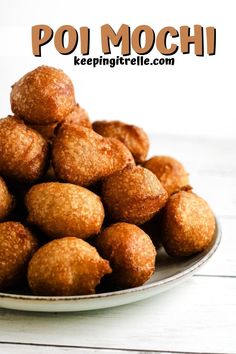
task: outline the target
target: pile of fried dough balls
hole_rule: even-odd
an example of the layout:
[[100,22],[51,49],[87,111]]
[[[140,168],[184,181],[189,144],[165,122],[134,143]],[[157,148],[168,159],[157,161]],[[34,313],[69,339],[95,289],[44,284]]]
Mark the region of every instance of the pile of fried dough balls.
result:
[[10,98],[13,115],[0,119],[0,291],[15,291],[25,284],[34,295],[62,296],[92,294],[101,289],[103,291],[123,289],[142,285],[151,277],[155,269],[156,249],[163,245],[168,255],[175,257],[188,257],[206,249],[214,239],[215,221],[213,214],[206,201],[194,194],[188,184],[188,174],[180,162],[168,156],[155,156],[148,160],[149,138],[141,128],[118,121],[97,121],[91,124],[87,112],[75,101],[74,88],[69,77],[61,70],[46,66],[41,66],[24,76],[12,86]]

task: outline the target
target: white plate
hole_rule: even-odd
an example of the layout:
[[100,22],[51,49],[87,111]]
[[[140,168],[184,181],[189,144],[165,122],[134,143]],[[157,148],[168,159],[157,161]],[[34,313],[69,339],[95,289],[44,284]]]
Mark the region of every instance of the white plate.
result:
[[99,309],[117,306],[134,302],[147,298],[167,290],[177,285],[195,273],[203,264],[207,262],[214,253],[218,247],[221,239],[221,231],[219,222],[216,218],[216,231],[214,240],[209,248],[205,251],[185,260],[176,260],[168,257],[162,248],[158,253],[155,273],[149,281],[142,286],[130,289],[92,295],[56,297],[25,295],[4,293],[0,293],[0,307],[17,310],[49,312],[60,312],[81,311]]

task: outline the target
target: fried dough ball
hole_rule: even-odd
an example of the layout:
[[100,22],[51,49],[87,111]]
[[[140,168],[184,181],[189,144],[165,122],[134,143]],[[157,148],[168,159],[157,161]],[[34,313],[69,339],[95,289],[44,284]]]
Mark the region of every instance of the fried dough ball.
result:
[[111,269],[108,261],[100,257],[96,249],[83,240],[72,237],[65,237],[60,239],[51,241],[39,249],[34,255],[29,264],[28,271],[28,283],[33,293],[37,295],[60,296],[83,295],[95,293],[95,287],[99,284],[102,277],[106,274],[111,273]]
[[13,196],[9,193],[7,186],[2,178],[0,176],[0,221],[2,221],[8,217],[12,210],[14,206],[14,200]]
[[166,202],[168,197],[167,193],[155,175],[150,171],[140,166],[130,166],[125,169],[108,177],[104,181],[102,189],[102,199],[107,209],[109,217],[116,221],[124,221],[136,224],[142,224],[150,219],[163,207]]
[[[72,123],[76,124],[80,126],[83,126],[87,128],[92,129],[92,126],[87,112],[83,108],[78,105],[80,104],[76,104],[72,112],[67,115],[63,120],[63,122]],[[60,123],[51,123],[53,124],[41,125],[30,125],[31,128],[34,129],[40,133],[47,141],[51,142],[54,137],[56,134],[57,128]]]
[[84,186],[88,186],[109,175],[124,168],[129,164],[134,164],[133,158],[129,150],[119,141],[115,139],[104,138],[92,130],[72,124],[64,123],[60,128],[53,142],[52,155],[53,166],[57,177],[64,181]]
[[13,180],[21,182],[27,182],[29,183],[34,182],[40,178],[44,172],[47,162],[48,144],[39,133],[28,127],[19,119],[13,116],[8,116],[8,117],[0,120],[0,174]]
[[206,201],[201,198],[192,192],[180,191],[170,197],[163,211],[162,228],[162,240],[165,250],[170,256],[179,257],[191,256],[206,249],[210,244],[214,238],[215,226],[215,219],[212,211]]
[[168,156],[155,156],[150,159],[144,163],[143,167],[147,168],[155,174],[169,194],[170,195],[180,190],[184,187],[188,185],[189,181],[188,174],[185,170],[183,166],[180,162],[173,158]]
[[147,135],[144,130],[136,126],[123,123],[119,121],[97,121],[93,123],[93,129],[99,134],[105,137],[115,138],[121,141],[130,151],[135,159],[136,163],[141,163],[145,160],[148,153],[149,147],[149,139]]
[[117,287],[124,288],[136,287],[142,285],[150,278],[154,271],[155,267],[156,250],[151,240],[147,234],[138,227],[134,225],[126,223],[116,223],[106,228],[98,237],[97,246],[100,253],[104,258],[109,260],[113,271],[110,277],[112,281]]
[[27,123],[43,125],[62,121],[73,109],[75,104],[74,87],[69,77],[61,70],[47,66],[39,66],[39,67],[23,76],[22,78],[13,85],[10,98],[11,100],[11,108],[15,115],[25,120]]
[[16,286],[23,280],[27,270],[27,265],[33,254],[36,250],[38,246],[38,242],[36,238],[32,234],[29,230],[20,223],[16,222],[4,222],[0,224],[0,291]]
[[51,238],[58,238],[63,237],[67,234],[84,239],[92,235],[99,233],[104,219],[104,209],[101,200],[97,195],[82,187],[66,183],[52,182],[47,183],[43,183],[33,186],[26,195],[25,202],[29,214],[28,217],[28,221],[38,227]]

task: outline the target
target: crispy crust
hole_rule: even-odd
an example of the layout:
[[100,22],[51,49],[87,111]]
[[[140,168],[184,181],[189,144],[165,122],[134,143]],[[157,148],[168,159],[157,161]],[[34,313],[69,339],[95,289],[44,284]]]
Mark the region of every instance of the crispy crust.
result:
[[41,295],[63,296],[92,294],[95,293],[95,287],[99,284],[102,277],[106,274],[111,273],[109,262],[100,257],[96,249],[84,241],[73,237],[65,237],[61,239],[52,241],[40,248],[34,255],[29,265],[28,272],[28,282],[31,289],[34,294]]
[[166,251],[170,256],[181,257],[189,256],[202,251],[208,247],[213,240],[215,229],[215,218],[207,202],[192,192],[181,191],[171,196],[163,210],[162,227],[162,241]]
[[110,279],[117,287],[128,288],[142,285],[150,278],[154,271],[155,267],[156,250],[151,240],[147,234],[138,227],[134,225],[126,223],[116,223],[106,228],[99,236],[97,242],[97,246],[100,253],[104,258],[108,259],[113,270]]
[[42,176],[45,170],[47,163],[48,146],[47,143],[39,133],[28,127],[19,119],[13,116],[8,116],[8,117],[0,120],[0,172],[2,175],[14,180],[21,182],[34,182]]
[[99,134],[105,137],[115,138],[121,141],[130,151],[135,159],[136,163],[140,163],[144,162],[147,156],[149,148],[149,139],[147,135],[144,130],[136,126],[123,123],[119,121],[97,121],[93,123],[93,129]]
[[167,191],[169,195],[179,191],[187,186],[189,182],[188,174],[185,170],[183,166],[180,162],[173,158],[168,156],[154,156],[143,164],[143,166],[153,172],[161,182],[163,186]]
[[86,128],[92,129],[92,125],[90,121],[89,116],[85,109],[79,106],[81,105],[77,104],[76,105],[71,113],[66,116],[64,120],[65,123],[71,123],[76,124],[80,126],[82,126]]
[[134,164],[134,161],[130,152],[119,140],[104,138],[90,129],[89,129],[72,124],[64,123],[60,128],[53,142],[52,159],[55,172],[58,178],[65,181],[83,186],[87,186],[94,183],[107,176],[126,167],[128,164]]
[[142,224],[152,218],[165,204],[167,200],[167,193],[155,175],[148,170],[140,166],[128,166],[127,168],[105,179],[103,183],[102,194],[102,199],[107,209],[109,217],[116,221],[123,221],[136,224]]
[[14,200],[13,196],[9,193],[7,186],[4,181],[3,178],[0,177],[0,221],[2,221],[7,218],[13,209],[14,207]]
[[29,213],[28,218],[29,222],[37,226],[47,235],[51,238],[58,238],[63,237],[67,234],[84,239],[92,235],[99,233],[104,219],[104,209],[99,197],[90,191],[82,187],[66,183],[51,182],[49,183],[43,183],[33,186],[26,195],[25,203]]
[[0,224],[0,245],[1,243],[0,252],[0,291],[12,287],[17,286],[22,279],[26,276],[26,271],[28,263],[38,246],[38,242],[31,232],[21,224],[17,222],[5,222]]
[[[63,120],[63,122],[71,123],[91,129],[92,127],[88,114],[83,108],[78,105],[80,104],[76,104],[72,112],[67,115]],[[57,129],[60,123],[51,123],[51,124],[44,125],[46,124],[40,125],[36,124],[32,125],[29,125],[31,128],[39,132],[47,141],[51,142],[54,137],[55,137]]]
[[58,125],[58,123],[51,123],[53,124],[42,125],[28,124],[28,126],[36,131],[43,136],[43,137],[46,141],[51,142],[55,134],[56,129]]
[[11,102],[11,108],[15,115],[23,119],[28,123],[35,124],[48,124],[61,121],[72,111],[75,104],[74,89],[72,82],[66,74],[61,70],[46,66],[41,66],[25,75],[13,85],[10,98]]

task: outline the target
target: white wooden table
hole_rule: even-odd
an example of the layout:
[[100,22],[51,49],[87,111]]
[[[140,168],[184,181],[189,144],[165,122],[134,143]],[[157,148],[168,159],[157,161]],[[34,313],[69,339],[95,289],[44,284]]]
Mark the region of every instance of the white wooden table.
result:
[[223,235],[220,247],[208,264],[189,280],[176,288],[147,300],[120,307],[97,311],[61,314],[29,313],[0,309],[0,354],[15,353],[45,353],[137,353],[146,352],[169,353],[236,353],[236,141],[185,137],[160,136],[155,138],[151,153],[172,155],[182,161],[190,173],[191,182],[197,192],[208,200],[215,212],[219,217],[222,225]]

